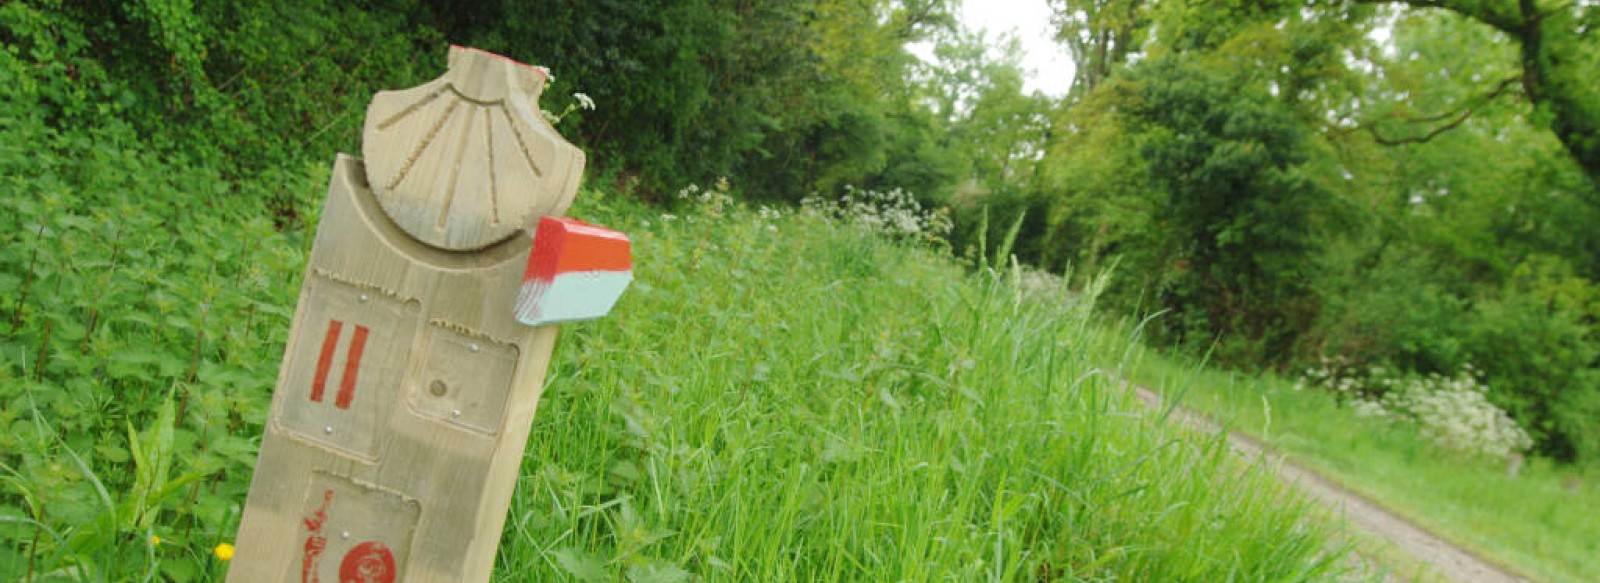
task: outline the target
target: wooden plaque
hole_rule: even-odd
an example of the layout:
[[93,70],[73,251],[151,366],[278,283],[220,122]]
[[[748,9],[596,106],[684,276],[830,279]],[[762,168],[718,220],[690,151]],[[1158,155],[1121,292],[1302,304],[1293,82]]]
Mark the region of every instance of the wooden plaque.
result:
[[585,158],[538,115],[537,97],[545,79],[538,69],[480,51],[454,47],[447,75],[418,88],[377,94],[368,112],[362,159],[338,157],[292,326],[228,579],[241,582],[487,582],[555,338],[555,327],[519,325],[514,314],[539,217],[565,212],[576,190]]

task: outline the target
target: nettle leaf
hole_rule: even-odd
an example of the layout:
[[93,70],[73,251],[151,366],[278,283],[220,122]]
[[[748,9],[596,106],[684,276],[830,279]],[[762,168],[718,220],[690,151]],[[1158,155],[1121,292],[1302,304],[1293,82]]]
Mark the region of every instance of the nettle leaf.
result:
[[636,482],[642,477],[642,473],[636,464],[630,461],[622,460],[614,463],[609,467],[607,473],[609,478],[618,485],[630,485]]
[[692,574],[673,563],[655,560],[651,560],[629,569],[628,580],[632,583],[683,583],[694,579]]
[[[202,493],[197,500],[193,509],[193,513],[207,530],[224,531],[240,512],[238,500],[243,500],[242,496],[236,498],[229,495],[212,495],[208,493]],[[205,546],[213,546],[213,543]]]
[[0,296],[12,297],[21,286],[22,282],[22,278],[15,274],[9,273],[0,273]]
[[257,311],[261,314],[277,316],[285,321],[292,320],[294,313],[293,308],[267,303],[256,303]]
[[67,215],[59,218],[57,222],[60,226],[71,229],[86,231],[92,231],[94,225],[93,221],[81,216],[73,215]]
[[124,463],[130,459],[130,452],[125,448],[117,444],[107,443],[102,443],[92,447],[98,461],[120,464]]
[[171,580],[180,583],[186,583],[195,579],[198,574],[198,569],[192,562],[186,561],[166,561],[161,563],[161,570],[163,574]]
[[230,462],[237,467],[248,468],[252,466],[257,454],[257,445],[250,439],[229,434],[222,434],[211,438],[208,444],[212,452]]
[[604,561],[580,549],[565,547],[552,552],[558,565],[577,580],[593,583],[597,583],[609,580]]

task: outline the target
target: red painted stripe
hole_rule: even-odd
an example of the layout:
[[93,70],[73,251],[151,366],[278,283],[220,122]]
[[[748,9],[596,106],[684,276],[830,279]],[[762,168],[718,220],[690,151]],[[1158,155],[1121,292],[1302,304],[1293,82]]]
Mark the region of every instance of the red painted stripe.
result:
[[620,233],[589,225],[584,225],[571,231],[562,250],[561,257],[556,269],[556,274],[575,272],[604,271],[628,271],[632,269],[630,244],[626,236]]
[[632,271],[631,244],[625,234],[572,219],[552,217],[542,217],[535,235],[535,239],[523,281],[551,281],[557,274],[596,271],[617,272]]
[[342,322],[335,320],[331,320],[320,353],[310,397],[311,402],[321,402],[325,393],[326,381],[341,332]]
[[356,385],[360,363],[369,331],[366,327],[358,325],[353,336],[347,357],[346,365],[335,404],[339,409],[346,409],[350,407]]

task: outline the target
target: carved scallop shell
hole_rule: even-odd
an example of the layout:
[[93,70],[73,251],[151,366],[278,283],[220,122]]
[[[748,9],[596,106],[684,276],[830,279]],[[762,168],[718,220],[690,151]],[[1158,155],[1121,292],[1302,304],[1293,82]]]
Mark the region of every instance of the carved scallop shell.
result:
[[452,46],[447,74],[420,87],[377,93],[367,111],[363,140],[363,152],[369,184],[384,211],[406,232],[422,242],[443,249],[461,251],[481,249],[533,227],[540,216],[564,214],[576,192],[585,160],[583,153],[562,138],[538,112],[538,98],[546,80],[541,70],[484,51]]

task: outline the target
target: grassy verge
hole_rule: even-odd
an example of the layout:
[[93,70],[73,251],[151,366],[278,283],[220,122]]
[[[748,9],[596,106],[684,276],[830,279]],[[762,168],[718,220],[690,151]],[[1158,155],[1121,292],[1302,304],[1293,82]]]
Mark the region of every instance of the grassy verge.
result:
[[1526,577],[1551,582],[1600,580],[1600,525],[1600,490],[1596,471],[1557,466],[1544,460],[1532,460],[1513,478],[1504,464],[1457,456],[1434,447],[1413,428],[1359,416],[1326,393],[1294,390],[1293,383],[1270,375],[1261,377],[1208,370],[1178,359],[1149,355],[1130,368],[1131,376],[1139,382],[1284,451],[1350,489],[1374,498],[1393,510],[1451,540]]
[[639,282],[615,314],[568,332],[532,437],[525,476],[514,503],[497,571],[507,580],[663,581],[706,580],[1312,580],[1333,577],[1346,563],[1327,550],[1326,531],[1268,477],[1233,463],[1217,438],[1190,438],[1157,422],[1094,367],[1093,348],[1111,341],[1089,324],[1088,301],[1066,309],[1023,302],[1000,282],[968,276],[944,260],[828,222],[793,214],[769,220],[735,210],[729,217],[703,214],[663,223],[659,216],[601,217],[637,236]]

